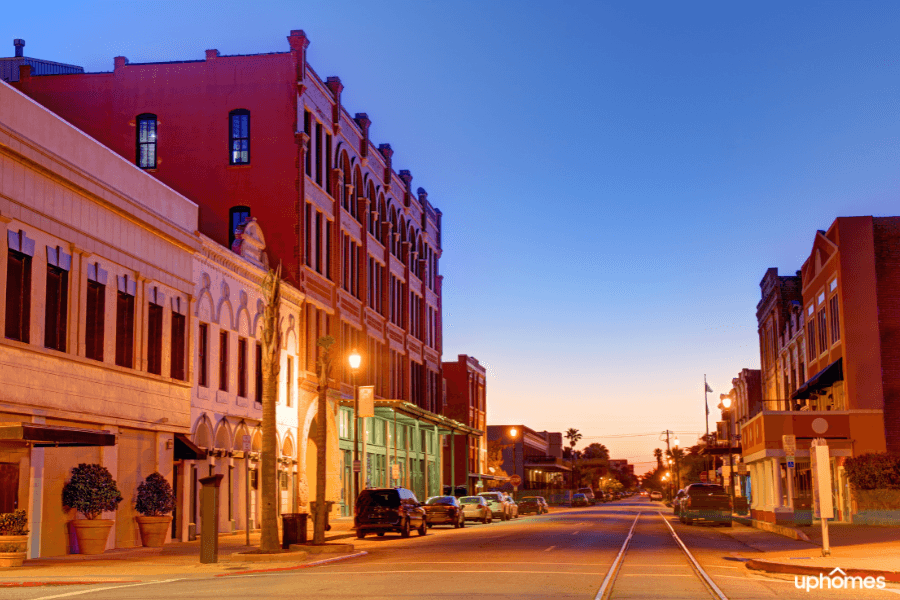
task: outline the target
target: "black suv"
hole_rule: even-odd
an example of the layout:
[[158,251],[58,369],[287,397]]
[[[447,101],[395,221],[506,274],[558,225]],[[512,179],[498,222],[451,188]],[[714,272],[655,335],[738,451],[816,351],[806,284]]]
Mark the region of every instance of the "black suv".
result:
[[366,489],[362,491],[357,499],[354,522],[358,538],[364,538],[367,533],[375,532],[382,537],[387,531],[399,532],[402,537],[409,537],[411,529],[416,529],[421,536],[425,535],[427,530],[426,519],[426,513],[411,490],[399,488],[382,488]]

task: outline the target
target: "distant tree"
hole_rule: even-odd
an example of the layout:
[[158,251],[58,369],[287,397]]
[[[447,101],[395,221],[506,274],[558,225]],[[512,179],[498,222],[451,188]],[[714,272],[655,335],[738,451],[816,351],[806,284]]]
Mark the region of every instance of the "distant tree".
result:
[[565,434],[565,436],[569,442],[571,450],[572,485],[574,486],[576,481],[575,476],[575,451],[574,449],[577,443],[583,437],[577,428],[569,428]]
[[503,444],[498,440],[489,440],[487,450],[486,461],[488,474],[498,477],[510,477],[502,467],[503,463],[503,450],[513,447],[515,444]]
[[609,460],[609,451],[605,445],[598,443],[591,443],[580,452],[583,459],[598,459]]
[[657,469],[661,469],[663,462],[663,452],[661,448],[656,448],[653,453],[655,458],[657,462]]

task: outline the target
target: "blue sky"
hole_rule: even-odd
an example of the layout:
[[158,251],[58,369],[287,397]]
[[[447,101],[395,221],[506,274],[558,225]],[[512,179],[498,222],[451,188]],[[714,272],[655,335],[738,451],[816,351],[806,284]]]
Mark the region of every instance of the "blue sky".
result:
[[816,229],[826,229],[837,215],[896,214],[900,126],[900,6],[895,2],[819,2],[811,3],[434,1],[210,3],[153,2],[35,2],[5,6],[0,39],[11,57],[13,37],[26,38],[26,56],[82,65],[89,71],[111,70],[116,54],[136,62],[199,59],[209,47],[226,54],[286,51],[289,29],[304,29],[311,40],[308,59],[319,76],[339,75],[345,86],[343,101],[350,112],[368,112],[373,142],[392,144],[396,169],[408,168],[444,216],[444,351],[447,361],[467,352],[489,366],[489,423],[523,423],[537,430],[579,428],[587,441],[606,442],[615,457],[647,462],[663,429],[680,430],[683,445],[703,430],[703,375],[707,375],[716,400],[742,368],[760,366],[755,316],[761,278],[769,266],[792,274],[808,255]]

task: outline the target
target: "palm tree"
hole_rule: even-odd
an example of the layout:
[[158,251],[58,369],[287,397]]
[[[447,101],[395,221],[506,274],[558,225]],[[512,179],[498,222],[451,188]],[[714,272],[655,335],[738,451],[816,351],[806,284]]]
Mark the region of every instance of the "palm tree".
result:
[[574,486],[575,457],[575,453],[574,449],[578,441],[583,437],[577,428],[569,428],[565,434],[565,437],[569,440],[569,444],[571,449],[572,477],[572,482]]
[[280,367],[281,327],[279,312],[281,297],[281,265],[274,271],[270,270],[263,281],[262,290],[266,305],[263,316],[262,389],[262,422],[261,426],[262,444],[260,461],[261,479],[261,527],[260,552],[276,552],[280,549],[277,521],[277,503],[278,499],[277,474],[276,405]]
[[331,414],[328,408],[327,396],[334,359],[331,353],[331,347],[336,341],[331,335],[319,337],[316,344],[321,350],[317,363],[318,420],[317,435],[316,504],[316,513],[314,517],[314,528],[313,545],[325,544],[326,511],[326,491],[327,453],[326,448],[328,415]]
[[657,469],[661,470],[663,461],[663,452],[660,448],[656,448],[653,453],[655,458],[657,462]]

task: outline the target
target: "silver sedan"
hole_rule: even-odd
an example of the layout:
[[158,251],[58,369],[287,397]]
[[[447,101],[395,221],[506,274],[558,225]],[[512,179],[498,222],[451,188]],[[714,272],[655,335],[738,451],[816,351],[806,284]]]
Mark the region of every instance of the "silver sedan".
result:
[[478,496],[465,496],[458,499],[462,507],[465,520],[478,521],[485,524],[492,522],[492,515],[491,510],[484,497]]

